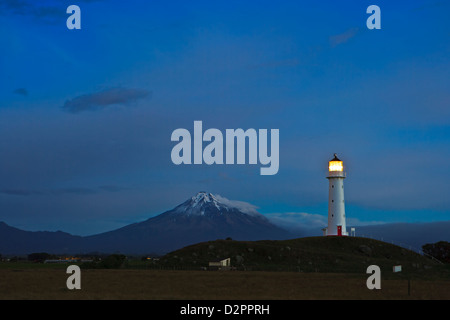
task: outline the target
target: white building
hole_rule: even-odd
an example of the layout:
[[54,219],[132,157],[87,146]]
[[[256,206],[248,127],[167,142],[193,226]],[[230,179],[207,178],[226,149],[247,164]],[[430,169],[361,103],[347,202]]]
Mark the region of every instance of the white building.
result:
[[323,229],[324,235],[331,236],[346,236],[349,234],[346,230],[345,204],[344,197],[344,187],[343,182],[346,176],[344,169],[343,163],[334,153],[334,158],[329,163],[329,173],[327,177],[329,181],[329,193],[328,216],[328,228]]
[[210,269],[211,267],[221,269],[225,268],[229,268],[231,265],[231,259],[229,258],[223,258],[225,259],[221,259],[214,261],[210,261],[209,264]]

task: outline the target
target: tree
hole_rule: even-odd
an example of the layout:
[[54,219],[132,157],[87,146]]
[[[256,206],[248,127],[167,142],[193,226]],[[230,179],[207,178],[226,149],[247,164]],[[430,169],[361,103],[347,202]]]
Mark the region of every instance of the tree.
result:
[[28,255],[28,259],[29,261],[40,262],[44,262],[45,260],[55,258],[55,256],[45,252],[40,252],[38,253],[32,253]]
[[120,268],[126,259],[126,257],[125,255],[117,254],[114,254],[107,256],[105,259],[101,261],[100,266],[102,268],[111,269]]
[[450,263],[450,243],[445,241],[439,241],[439,242],[428,244],[423,245],[422,248],[423,252],[427,255],[429,255],[445,263]]
[[125,255],[117,254],[112,254],[105,257],[105,258],[98,261],[85,262],[79,266],[83,269],[114,269],[121,268],[124,264],[126,261],[126,257]]

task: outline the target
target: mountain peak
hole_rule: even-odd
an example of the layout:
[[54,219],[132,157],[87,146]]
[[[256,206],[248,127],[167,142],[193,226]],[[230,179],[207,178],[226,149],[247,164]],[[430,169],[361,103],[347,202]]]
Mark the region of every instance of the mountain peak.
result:
[[193,201],[193,206],[195,206],[198,204],[212,202],[215,204],[219,203],[219,201],[213,194],[205,192],[206,191],[200,191],[194,196],[190,199]]
[[219,213],[220,214],[226,213],[230,211],[239,211],[246,214],[255,215],[261,215],[256,211],[256,207],[246,202],[230,200],[219,195],[218,194],[214,195],[211,193],[204,191],[201,191],[174,209],[178,213],[198,215],[203,215],[214,212],[215,214]]
[[217,198],[217,197],[210,193],[203,191],[201,191],[180,205],[175,209],[176,212],[181,213],[199,215],[204,215],[206,211],[210,211],[211,209],[215,211],[220,211],[226,208]]

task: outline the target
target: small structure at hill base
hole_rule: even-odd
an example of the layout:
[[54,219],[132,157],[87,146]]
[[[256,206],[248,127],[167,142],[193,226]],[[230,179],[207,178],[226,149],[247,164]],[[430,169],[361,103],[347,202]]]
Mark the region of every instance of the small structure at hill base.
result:
[[231,259],[229,258],[223,258],[225,259],[221,259],[209,262],[209,269],[212,270],[226,270],[230,268],[231,266]]
[[395,265],[397,266],[393,266],[393,271],[394,273],[399,272],[403,271],[402,270],[402,266],[400,265]]

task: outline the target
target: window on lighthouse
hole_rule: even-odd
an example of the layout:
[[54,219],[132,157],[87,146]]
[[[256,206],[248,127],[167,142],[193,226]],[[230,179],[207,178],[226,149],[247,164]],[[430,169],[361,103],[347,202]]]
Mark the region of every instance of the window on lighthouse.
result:
[[329,171],[343,171],[343,162],[341,161],[330,161],[329,164]]

